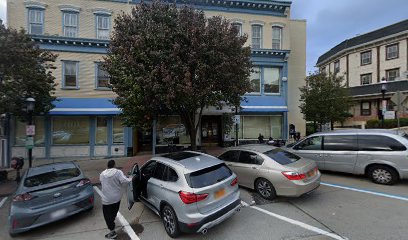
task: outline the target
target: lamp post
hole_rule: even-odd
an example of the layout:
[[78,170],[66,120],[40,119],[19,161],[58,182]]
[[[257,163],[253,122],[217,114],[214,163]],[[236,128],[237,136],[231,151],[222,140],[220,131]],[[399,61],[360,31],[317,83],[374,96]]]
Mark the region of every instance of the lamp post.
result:
[[384,121],[385,115],[387,108],[387,103],[385,99],[385,94],[387,91],[387,83],[385,78],[382,78],[381,90],[382,96],[382,118],[381,125],[383,129],[384,127]]
[[[26,146],[28,150],[29,167],[31,168],[32,166],[32,157],[33,139],[34,132],[29,132],[29,130],[33,124],[33,113],[35,105],[35,99],[30,97],[25,100],[26,104],[26,110],[28,114],[28,126],[26,130],[26,136],[27,134],[26,142]],[[30,131],[34,131],[36,130],[32,130]]]

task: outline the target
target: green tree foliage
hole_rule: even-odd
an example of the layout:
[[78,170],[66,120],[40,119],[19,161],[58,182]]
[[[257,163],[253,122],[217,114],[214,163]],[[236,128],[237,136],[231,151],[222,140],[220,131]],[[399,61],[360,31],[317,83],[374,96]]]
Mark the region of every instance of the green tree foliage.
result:
[[53,107],[52,102],[56,98],[52,96],[55,87],[54,78],[51,71],[56,68],[52,65],[56,58],[56,56],[49,52],[41,49],[25,34],[24,30],[18,31],[6,28],[3,24],[0,24],[0,113],[10,113],[21,118],[25,115],[24,109],[25,105],[25,98],[32,97],[36,100],[34,113],[37,114],[48,112]]
[[316,72],[306,78],[306,86],[300,88],[301,94],[300,102],[301,102],[300,108],[305,120],[321,124],[338,122],[342,122],[351,116],[348,112],[351,106],[351,101],[349,93],[343,82],[343,77],[340,77],[334,74],[328,74]]
[[237,29],[233,28],[227,20],[221,17],[206,18],[203,12],[186,6],[178,8],[173,4],[155,2],[138,4],[130,14],[123,13],[115,19],[115,26],[105,63],[105,67],[111,76],[111,83],[114,91],[118,95],[114,102],[123,110],[122,117],[127,125],[135,127],[150,127],[152,121],[157,115],[178,114],[185,124],[191,140],[192,148],[196,148],[196,137],[202,113],[205,107],[225,104],[234,106],[239,105],[243,94],[248,91],[250,85],[248,80],[251,66],[249,47],[243,47],[247,37],[238,35]]

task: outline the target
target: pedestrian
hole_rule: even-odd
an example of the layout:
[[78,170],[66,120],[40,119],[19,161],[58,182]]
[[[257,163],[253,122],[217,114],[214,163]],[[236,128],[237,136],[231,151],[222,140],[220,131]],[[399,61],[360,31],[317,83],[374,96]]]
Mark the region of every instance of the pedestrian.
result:
[[264,138],[262,134],[260,133],[259,132],[258,142],[262,144],[264,143]]
[[120,201],[122,197],[122,186],[126,183],[131,182],[131,178],[127,178],[121,170],[115,168],[115,160],[109,160],[107,165],[107,169],[103,171],[100,175],[100,180],[102,187],[102,194],[103,213],[105,221],[110,232],[104,236],[108,239],[117,239],[117,234],[115,231],[115,219],[118,212],[119,211]]

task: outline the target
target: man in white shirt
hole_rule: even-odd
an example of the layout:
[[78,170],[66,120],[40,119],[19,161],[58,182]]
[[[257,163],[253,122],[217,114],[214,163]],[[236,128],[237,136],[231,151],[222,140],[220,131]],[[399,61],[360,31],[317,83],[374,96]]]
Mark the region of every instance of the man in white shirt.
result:
[[102,186],[102,190],[103,196],[102,195],[103,212],[104,218],[107,225],[110,231],[109,233],[105,235],[105,238],[112,239],[116,239],[117,235],[115,231],[115,219],[118,212],[119,211],[120,201],[122,197],[122,187],[125,183],[129,183],[131,180],[131,178],[127,178],[121,170],[115,168],[115,160],[109,160],[107,166],[109,167],[100,174],[100,181]]

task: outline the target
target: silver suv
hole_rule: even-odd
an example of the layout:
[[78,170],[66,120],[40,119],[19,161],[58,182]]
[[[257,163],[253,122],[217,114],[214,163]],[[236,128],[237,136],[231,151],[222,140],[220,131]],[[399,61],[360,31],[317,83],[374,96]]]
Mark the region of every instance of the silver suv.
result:
[[340,130],[328,132],[316,133],[309,136],[303,140],[297,143],[287,147],[287,149],[296,154],[316,161],[319,169],[356,174],[365,174],[372,179],[373,182],[381,184],[393,184],[400,179],[408,179],[408,135],[403,132],[398,132],[393,130],[373,129],[366,130],[362,129],[356,129],[354,130]]
[[208,229],[216,225],[231,216],[237,211],[239,211],[241,206],[240,199],[240,194],[236,175],[220,160],[212,156],[201,153],[189,151],[168,154],[158,157],[154,157],[142,166],[140,170],[137,164],[133,167],[130,173],[134,177],[128,188],[128,201],[130,209],[135,201],[141,201],[154,212],[161,217],[165,229],[168,235],[173,238],[178,236],[182,232],[187,232],[191,233],[200,232],[205,234]]

